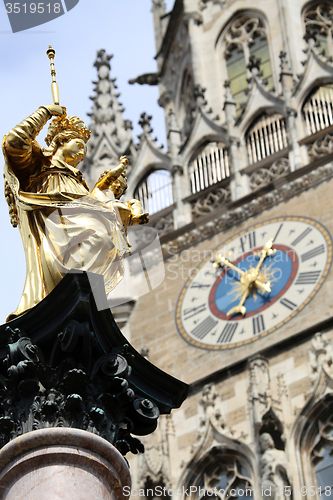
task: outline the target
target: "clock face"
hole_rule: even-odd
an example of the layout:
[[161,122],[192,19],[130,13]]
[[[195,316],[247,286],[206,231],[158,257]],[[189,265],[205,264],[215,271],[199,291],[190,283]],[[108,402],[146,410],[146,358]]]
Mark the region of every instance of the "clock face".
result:
[[[180,295],[176,312],[176,323],[181,336],[192,345],[207,349],[219,350],[233,348],[247,344],[275,331],[301,311],[317,292],[328,274],[332,260],[332,241],[328,232],[320,223],[308,218],[291,216],[273,219],[253,226],[229,239],[209,256],[195,271],[187,282]],[[220,264],[217,269],[212,266],[214,260]]]

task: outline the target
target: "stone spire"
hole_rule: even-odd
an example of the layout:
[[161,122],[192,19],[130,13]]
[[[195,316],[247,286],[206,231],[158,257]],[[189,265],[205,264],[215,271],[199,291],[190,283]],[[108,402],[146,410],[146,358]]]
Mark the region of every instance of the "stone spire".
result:
[[94,65],[97,69],[98,80],[93,82],[95,86],[94,91],[94,96],[90,97],[93,102],[92,112],[88,114],[91,117],[90,128],[92,132],[91,137],[88,143],[88,149],[82,170],[88,181],[92,185],[95,183],[101,173],[110,168],[118,164],[119,157],[126,154],[129,159],[131,164],[136,155],[136,151],[132,135],[132,123],[128,120],[124,120],[122,116],[124,109],[118,99],[120,95],[117,91],[116,78],[110,78],[110,71],[111,70],[110,61],[113,55],[107,55],[104,49],[97,52],[97,57]]

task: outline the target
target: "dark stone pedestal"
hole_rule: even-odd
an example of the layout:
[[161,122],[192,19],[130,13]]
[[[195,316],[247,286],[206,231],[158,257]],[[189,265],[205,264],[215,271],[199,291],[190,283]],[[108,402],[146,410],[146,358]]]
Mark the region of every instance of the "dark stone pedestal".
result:
[[102,437],[108,441],[124,455],[130,450],[134,453],[144,450],[142,444],[134,435],[145,435],[154,431],[160,413],[169,413],[172,409],[180,406],[187,394],[187,385],[162,372],[143,357],[128,343],[117,326],[109,309],[98,311],[95,299],[98,295],[97,302],[106,301],[102,276],[85,273],[69,273],[43,301],[23,315],[0,327],[0,446],[23,434],[42,429],[71,427],[84,430]]

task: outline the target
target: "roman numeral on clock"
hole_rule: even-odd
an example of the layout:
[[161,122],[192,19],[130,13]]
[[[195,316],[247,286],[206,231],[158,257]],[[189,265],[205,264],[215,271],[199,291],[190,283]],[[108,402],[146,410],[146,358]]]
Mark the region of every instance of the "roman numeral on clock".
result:
[[198,282],[194,282],[192,283],[190,288],[197,288],[201,289],[202,288],[206,288],[212,286],[209,284],[203,284]]
[[301,255],[301,261],[304,262],[325,252],[325,246],[323,245],[321,245],[317,247],[308,252],[304,253],[306,254]]
[[226,343],[231,341],[236,330],[238,326],[238,323],[230,323],[226,324],[222,332],[217,341],[217,343]]
[[252,320],[253,331],[253,335],[255,335],[265,330],[264,318],[263,315],[258,315],[257,317],[253,317]]
[[242,237],[240,237],[240,240],[242,251],[245,252],[245,244],[246,240],[248,241],[248,245],[250,249],[254,248],[256,245],[256,236],[255,231],[253,231]]
[[291,310],[294,310],[297,306],[298,305],[289,300],[285,298],[284,298],[280,300],[280,303]]
[[212,317],[208,316],[191,331],[192,335],[201,340],[202,339],[215,327],[218,322],[218,320],[214,320]]
[[191,308],[185,309],[184,312],[184,316],[186,316],[184,319],[186,320],[200,313],[206,309],[206,304],[204,304]]
[[295,283],[297,285],[308,285],[315,284],[317,281],[321,273],[321,271],[313,271],[309,272],[306,272],[300,273]]
[[290,244],[294,246],[296,245],[312,231],[312,228],[308,228],[300,234],[300,235]]

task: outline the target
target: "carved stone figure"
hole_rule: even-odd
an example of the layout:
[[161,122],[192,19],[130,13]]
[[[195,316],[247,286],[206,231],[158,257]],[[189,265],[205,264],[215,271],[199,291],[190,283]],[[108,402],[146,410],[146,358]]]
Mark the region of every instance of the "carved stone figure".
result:
[[291,484],[288,475],[288,463],[284,451],[276,449],[273,439],[269,433],[263,433],[259,439],[260,447],[262,455],[259,463],[260,470],[262,493],[263,498],[271,500],[292,498],[288,494],[288,488]]
[[322,367],[326,372],[326,373],[332,376],[333,358],[333,347],[331,342],[324,333],[318,332],[314,336],[312,340],[311,347],[309,350],[310,364],[312,372],[310,376],[311,383],[314,384]]
[[[118,166],[104,173],[90,192],[88,186],[77,167],[85,155],[90,132],[80,118],[67,116],[64,108],[56,104],[42,107],[10,131],[4,139],[3,150],[6,162],[5,169],[5,195],[9,204],[12,224],[19,227],[25,251],[27,270],[26,280],[22,297],[17,309],[8,319],[18,316],[37,304],[57,285],[70,269],[89,271],[103,275],[107,295],[123,277],[122,259],[129,251],[126,236],[127,225],[142,224],[148,221],[148,214],[143,214],[141,204],[136,200],[125,203],[118,201],[127,188],[125,167],[128,163],[126,157],[122,157]],[[47,148],[41,148],[35,139],[41,129],[52,116],[56,117],[51,123],[46,138]]]
[[261,356],[257,356],[249,360],[250,378],[250,383],[249,394],[253,409],[253,413],[254,421],[256,424],[261,422],[264,414],[268,411],[271,406],[271,392],[268,360]]

